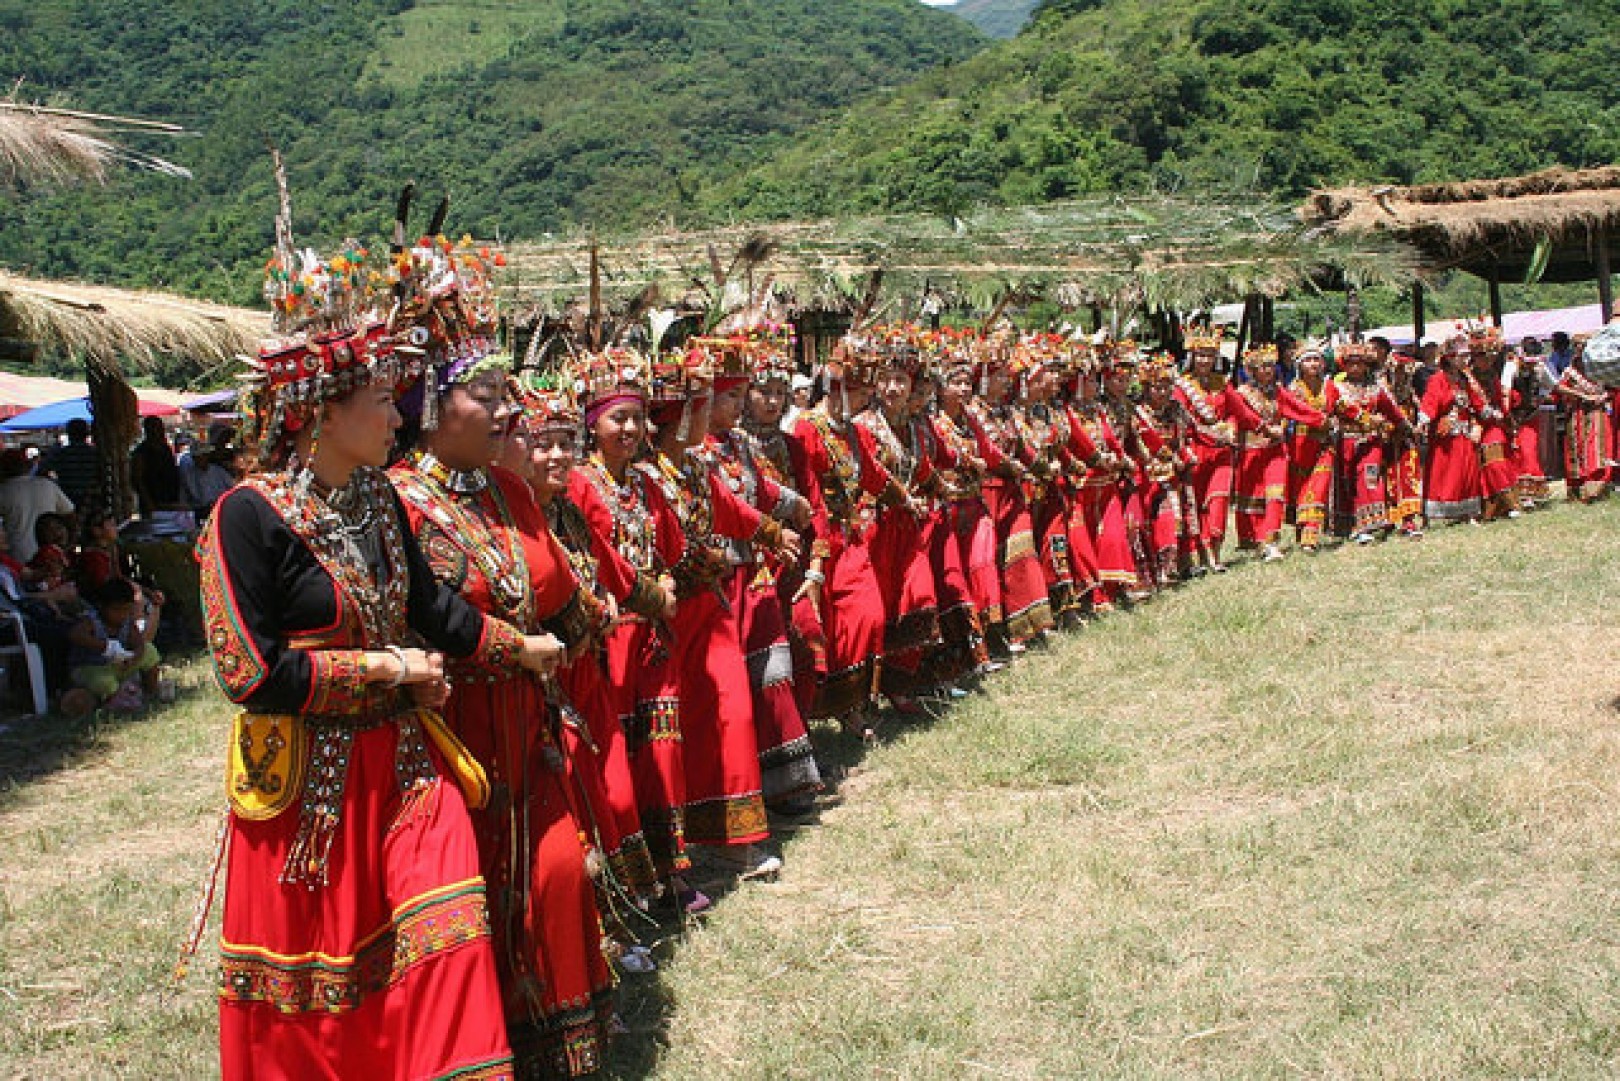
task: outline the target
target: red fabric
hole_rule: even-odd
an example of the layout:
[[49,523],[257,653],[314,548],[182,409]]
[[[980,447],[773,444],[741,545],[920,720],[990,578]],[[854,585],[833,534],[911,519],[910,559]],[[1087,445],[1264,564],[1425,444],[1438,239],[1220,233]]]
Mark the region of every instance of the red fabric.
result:
[[[566,1046],[586,1045],[584,1060],[600,1061],[606,1034],[595,1011],[605,1006],[613,983],[600,947],[601,931],[593,888],[585,868],[585,835],[540,682],[528,674],[492,675],[453,661],[449,667],[453,688],[443,716],[485,770],[493,792],[503,794],[472,814],[484,878],[490,887],[490,914],[509,1024],[539,1026],[548,1058]],[[579,587],[567,559],[525,481],[499,468],[489,471],[511,518],[500,522],[492,510],[484,516],[494,532],[520,538],[536,619],[546,619],[572,600]],[[465,600],[485,613],[502,614],[477,563],[468,559],[460,591]],[[400,487],[411,524],[420,537],[434,518],[407,482]],[[463,502],[469,508],[485,504],[476,497]],[[438,573],[433,545],[426,552]],[[519,629],[534,634],[539,625]]]
[[[1288,442],[1289,475],[1287,500],[1299,544],[1312,548],[1320,544],[1333,485],[1336,445],[1325,426],[1295,425]],[[1321,390],[1314,395],[1303,380],[1296,380],[1289,389],[1306,405],[1332,415],[1336,409],[1339,395],[1338,383],[1325,379]]]
[[[981,492],[996,533],[1003,608],[998,624],[1009,642],[1024,642],[1055,625],[1030,513],[1022,483],[996,472],[985,478]],[[1010,409],[1005,407],[980,415],[978,423],[1003,460],[1003,471],[1029,457]]]
[[[605,663],[611,709],[623,734],[643,834],[660,877],[690,868],[684,840],[683,807],[686,801],[684,750],[680,724],[678,678],[670,657],[668,629],[621,608],[621,616],[606,638]],[[678,563],[686,547],[677,516],[655,487],[632,473],[624,490],[633,502],[631,513],[648,518],[654,524],[649,566],[633,566],[618,552],[618,528],[601,490],[615,484],[599,463],[590,462],[575,470],[571,478],[569,496],[585,516],[598,564],[598,579],[621,603],[629,598],[638,574],[655,574]],[[622,792],[610,795],[616,804],[623,801]]]
[[1432,375],[1425,387],[1422,408],[1433,424],[1430,437],[1428,469],[1424,484],[1426,512],[1433,521],[1447,521],[1477,517],[1482,511],[1481,499],[1483,487],[1476,441],[1478,437],[1477,411],[1483,403],[1469,393],[1466,383],[1458,383],[1452,374],[1442,370]]
[[734,569],[727,586],[732,609],[737,612],[741,646],[747,668],[763,798],[768,802],[788,800],[818,791],[821,787],[791,675],[792,661],[782,604],[773,579],[746,566]]
[[[316,1001],[303,1012],[280,1012],[268,1001],[220,1001],[221,1074],[226,1080],[295,1081],[354,1078],[427,1079],[485,1064],[491,1072],[477,1077],[512,1077],[494,953],[490,946],[478,852],[465,803],[453,784],[437,781],[426,796],[402,807],[395,767],[398,728],[390,723],[357,733],[352,747],[339,831],[331,855],[328,884],[314,889],[278,881],[300,821],[296,805],[263,822],[232,817],[221,941],[226,975],[274,982],[281,990],[307,989],[318,973],[351,975],[359,983],[366,956],[377,957],[385,974],[394,957],[401,916],[427,909],[438,928],[418,926],[411,941],[437,944],[391,985],[371,988],[355,1007],[327,1013]],[[432,756],[441,776],[447,771],[436,753]]]

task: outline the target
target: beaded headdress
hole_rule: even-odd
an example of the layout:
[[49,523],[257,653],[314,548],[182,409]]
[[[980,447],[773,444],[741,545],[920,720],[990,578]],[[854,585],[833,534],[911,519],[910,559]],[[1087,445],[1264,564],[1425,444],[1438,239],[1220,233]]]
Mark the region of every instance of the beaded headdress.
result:
[[1184,330],[1183,339],[1187,352],[1219,352],[1225,334],[1222,327],[1217,326],[1212,328],[1189,327]]
[[272,336],[261,343],[256,357],[246,359],[250,370],[243,376],[242,406],[244,444],[254,448],[260,466],[278,466],[290,450],[290,438],[317,418],[316,408],[379,380],[396,385],[411,376],[414,363],[396,352],[379,310],[384,300],[375,290],[376,279],[367,265],[368,252],[354,240],[346,241],[338,253],[325,258],[311,249],[296,249],[291,232],[291,203],[280,155],[272,151],[280,199],[274,253],[266,265],[263,293],[272,311]]

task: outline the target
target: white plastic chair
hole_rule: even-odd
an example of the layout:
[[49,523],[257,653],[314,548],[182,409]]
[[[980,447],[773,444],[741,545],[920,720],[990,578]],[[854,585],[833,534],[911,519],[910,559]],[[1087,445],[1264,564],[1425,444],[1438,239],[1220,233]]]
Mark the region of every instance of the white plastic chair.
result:
[[8,601],[0,596],[0,627],[10,625],[14,630],[16,640],[14,644],[0,646],[0,657],[19,655],[23,657],[28,675],[34,715],[42,716],[48,712],[48,695],[42,654],[40,648],[28,638],[26,623],[21,612]]

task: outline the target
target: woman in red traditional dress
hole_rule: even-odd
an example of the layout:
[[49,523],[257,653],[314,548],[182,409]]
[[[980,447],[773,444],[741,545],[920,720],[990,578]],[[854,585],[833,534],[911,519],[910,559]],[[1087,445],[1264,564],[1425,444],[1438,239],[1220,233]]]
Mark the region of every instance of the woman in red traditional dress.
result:
[[1521,508],[1528,510],[1546,502],[1551,496],[1550,484],[1542,460],[1544,406],[1556,382],[1541,357],[1516,351],[1507,363],[1503,376],[1509,403],[1509,427],[1513,434],[1513,455],[1518,474],[1516,490]]
[[1289,462],[1285,428],[1286,422],[1319,430],[1327,424],[1327,416],[1277,384],[1277,348],[1269,343],[1245,350],[1244,365],[1251,381],[1236,389],[1261,422],[1256,429],[1244,433],[1236,481],[1236,518],[1240,547],[1251,550],[1259,548],[1266,563],[1284,558],[1279,546],[1287,501]]
[[990,660],[986,630],[1004,619],[995,529],[982,493],[986,479],[1004,466],[1004,457],[986,435],[969,407],[973,396],[974,366],[970,352],[961,347],[951,360],[939,396],[939,408],[932,421],[937,438],[951,460],[945,478],[946,501],[943,512],[946,533],[966,574],[967,595],[980,641],[970,647],[982,670],[999,663]]
[[[1097,562],[1100,583],[1095,611],[1111,612],[1116,602],[1138,583],[1139,574],[1130,541],[1125,502],[1126,488],[1134,483],[1135,465],[1125,441],[1114,428],[1112,414],[1099,394],[1099,376],[1088,368],[1079,375],[1078,392],[1072,411],[1076,421],[1070,450],[1075,460],[1085,464],[1080,485],[1080,502]],[[1122,366],[1121,375],[1128,384],[1129,374]]]
[[855,414],[855,423],[869,434],[876,459],[895,488],[883,505],[879,505],[869,545],[873,569],[882,593],[885,613],[884,658],[881,687],[899,713],[918,713],[921,709],[914,698],[922,689],[921,667],[926,654],[939,640],[938,601],[924,533],[927,510],[922,496],[937,483],[931,458],[918,454],[909,439],[911,395],[921,365],[920,352],[901,330],[890,341],[864,337],[849,339],[847,347],[866,355],[877,370],[876,392],[868,408]]
[[1115,344],[1102,372],[1101,408],[1108,421],[1108,428],[1123,454],[1116,484],[1121,505],[1131,560],[1136,570],[1136,583],[1126,588],[1125,594],[1128,600],[1146,600],[1157,587],[1157,577],[1150,549],[1151,538],[1144,494],[1148,483],[1147,466],[1158,447],[1155,434],[1149,431],[1146,436],[1130,394],[1140,367],[1140,351],[1132,339]]
[[1053,341],[1053,336],[1043,336],[1021,342],[1017,367],[1021,368],[1022,392],[1017,410],[1026,471],[1024,484],[1034,538],[1039,552],[1051,611],[1059,625],[1069,625],[1081,616],[1082,608],[1100,582],[1087,533],[1077,566],[1071,536],[1074,507],[1067,475],[1073,470],[1070,446],[1073,436],[1068,409],[1056,399],[1061,380],[1068,374],[1061,340]]
[[979,364],[982,405],[976,416],[984,433],[1001,456],[1001,468],[985,476],[981,491],[995,528],[1003,605],[1002,620],[991,628],[1003,648],[1014,654],[1024,651],[1026,643],[1045,634],[1055,624],[1023,482],[1034,453],[1026,446],[1015,410],[1008,399],[1012,383],[1005,343],[994,337],[982,343]]
[[[1289,438],[1289,506],[1296,533],[1296,542],[1303,551],[1314,552],[1320,550],[1333,488],[1337,445],[1330,427],[1325,423],[1321,425],[1295,425]],[[1326,359],[1320,347],[1308,346],[1296,355],[1297,377],[1290,387],[1292,394],[1310,408],[1331,416],[1337,412],[1339,384],[1326,378]]]
[[875,739],[871,710],[881,674],[885,617],[882,590],[873,568],[869,545],[878,499],[895,488],[877,458],[870,433],[850,419],[869,402],[874,372],[869,362],[842,344],[824,370],[826,395],[818,405],[799,416],[791,442],[796,489],[811,502],[814,537],[806,578],[808,598],[817,610],[825,633],[828,670],[813,707],[813,715],[838,719],[848,731]]
[[[630,760],[606,668],[606,636],[616,619],[620,604],[628,604],[636,588],[636,571],[614,550],[603,551],[583,513],[569,495],[581,437],[582,417],[570,392],[546,385],[530,372],[508,386],[522,411],[507,439],[501,463],[524,478],[582,586],[600,603],[604,618],[593,631],[590,646],[559,671],[557,678],[563,704],[559,736],[576,781],[595,844],[607,859],[607,875],[598,877],[598,903],[606,929],[625,948],[620,961],[645,969],[649,961],[638,948],[626,904],[645,909],[663,890],[643,832]],[[648,606],[654,615],[662,611],[661,595]]]
[[1386,370],[1380,374],[1386,389],[1399,408],[1405,423],[1391,432],[1387,449],[1386,483],[1390,521],[1403,537],[1417,540],[1423,536],[1423,464],[1416,433],[1422,409],[1416,387],[1415,376],[1419,358],[1412,346],[1398,346],[1392,351]]
[[1385,468],[1386,452],[1391,436],[1405,427],[1405,416],[1387,390],[1374,376],[1375,348],[1364,343],[1347,343],[1337,348],[1336,359],[1345,376],[1338,382],[1335,408],[1340,430],[1339,453],[1340,517],[1353,541],[1368,545],[1391,529]]
[[[749,677],[764,799],[769,809],[792,815],[809,813],[822,786],[810,739],[795,693],[793,661],[778,578],[783,562],[758,551],[748,541],[730,540],[725,547],[731,568],[725,587],[736,615]],[[809,526],[810,503],[771,475],[752,436],[739,426],[751,377],[757,371],[782,370],[792,339],[769,328],[756,328],[733,337],[703,341],[719,358],[706,442],[693,453],[703,457],[737,499],[779,522],[803,529]]]
[[1504,349],[1499,330],[1492,329],[1471,334],[1469,367],[1466,375],[1472,392],[1484,403],[1479,412],[1480,428],[1481,487],[1486,520],[1520,517],[1517,495],[1518,468],[1512,454],[1508,396],[1502,385],[1502,357]]
[[582,356],[570,374],[592,447],[590,455],[570,477],[569,499],[583,514],[598,564],[605,571],[626,563],[632,576],[626,596],[622,576],[602,579],[619,594],[619,616],[606,640],[606,671],[633,778],[643,834],[659,876],[671,884],[677,902],[691,912],[706,908],[709,900],[688,886],[683,876],[690,868],[683,827],[686,784],[677,672],[671,663],[671,625],[676,605],[670,571],[686,550],[680,523],[659,490],[631,466],[645,445],[647,361],[631,350],[614,347]]
[[1176,371],[1173,355],[1165,354],[1145,362],[1139,371],[1144,395],[1138,407],[1138,424],[1149,458],[1143,466],[1145,485],[1142,498],[1147,521],[1149,557],[1160,588],[1203,571],[1196,499],[1189,482],[1194,460],[1188,444],[1192,420],[1174,394]]
[[[827,675],[826,633],[817,606],[811,599],[806,577],[810,572],[824,579],[825,567],[812,553],[809,563],[779,563],[776,567],[777,596],[788,620],[787,632],[792,661],[794,695],[802,718],[811,716],[818,690]],[[755,463],[762,475],[782,487],[791,488],[794,483],[794,453],[782,424],[790,396],[794,367],[791,355],[772,353],[755,373],[748,389],[742,426],[751,439]]]
[[339,265],[300,266],[288,241],[279,252],[267,290],[281,326],[303,327],[298,336],[266,344],[243,409],[262,469],[220,500],[199,546],[203,610],[216,672],[227,697],[242,706],[230,744],[227,789],[232,811],[220,842],[229,859],[221,934],[220,1043],[224,1078],[510,1078],[513,1072],[477,843],[467,807],[488,800],[487,779],[435,712],[447,693],[440,649],[497,671],[549,671],[564,655],[561,642],[483,615],[433,579],[383,471],[401,418],[394,404],[399,376],[389,336],[380,325],[358,333],[366,271],[347,256]]
[[1565,447],[1565,476],[1567,496],[1571,501],[1590,503],[1606,496],[1611,476],[1609,453],[1612,421],[1608,412],[1609,394],[1586,375],[1584,360],[1577,356],[1565,370],[1555,387],[1555,396],[1567,409],[1568,429]]
[[1485,404],[1471,386],[1466,370],[1467,339],[1459,337],[1450,341],[1441,357],[1441,368],[1428,379],[1422,399],[1422,412],[1430,426],[1428,467],[1424,482],[1426,514],[1430,522],[1478,521],[1482,512],[1482,486],[1478,445],[1480,430],[1478,414]]
[[[450,663],[446,673],[454,688],[444,711],[447,721],[488,775],[492,799],[472,814],[490,905],[509,1034],[521,1077],[576,1077],[595,1072],[602,1065],[612,1009],[612,978],[601,948],[602,932],[593,885],[586,869],[587,848],[579,797],[561,749],[558,720],[563,699],[556,684],[470,662]],[[390,472],[433,575],[475,607],[528,633],[550,632],[575,649],[583,649],[595,631],[600,602],[581,587],[524,480],[492,463],[500,454],[511,413],[505,394],[509,358],[485,355],[494,344],[438,320],[444,293],[422,301],[419,326],[429,330],[429,362],[422,379],[421,449]]]
[[679,677],[680,723],[685,746],[686,799],[684,817],[687,844],[708,846],[715,861],[747,878],[777,873],[782,862],[763,848],[769,837],[751,692],[736,613],[724,591],[731,565],[721,544],[728,540],[745,541],[796,560],[798,535],[734,497],[710,462],[690,452],[706,440],[712,391],[712,356],[700,345],[654,362],[649,418],[656,432],[652,455],[633,466],[677,513],[686,549],[672,569],[678,603],[673,622],[673,666]]
[[1239,431],[1254,427],[1258,420],[1231,388],[1226,377],[1215,369],[1222,335],[1218,332],[1189,332],[1184,339],[1189,355],[1188,372],[1177,382],[1176,395],[1193,419],[1192,446],[1196,462],[1193,471],[1193,486],[1198,498],[1203,545],[1211,560],[1210,569],[1219,573],[1226,569],[1220,560],[1228,520],[1234,477],[1235,448]]

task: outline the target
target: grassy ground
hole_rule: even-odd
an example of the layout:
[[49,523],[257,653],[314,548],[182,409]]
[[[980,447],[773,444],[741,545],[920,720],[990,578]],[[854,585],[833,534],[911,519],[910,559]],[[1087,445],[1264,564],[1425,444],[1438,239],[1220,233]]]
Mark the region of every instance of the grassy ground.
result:
[[[829,753],[852,763],[821,823],[789,840],[783,880],[732,892],[701,928],[662,946],[663,972],[631,980],[624,1009],[633,1033],[614,1054],[617,1077],[863,1077],[1610,1076],[1620,1067],[1620,712],[1620,646],[1610,615],[1620,595],[1613,545],[1620,507],[1554,508],[1519,521],[1232,571],[1065,638],[930,726],[909,730],[865,757],[829,735]],[[213,1052],[208,955],[179,992],[164,983],[212,847],[225,711],[206,689],[160,716],[117,726],[1,737],[0,862],[0,1076],[207,1076]]]

